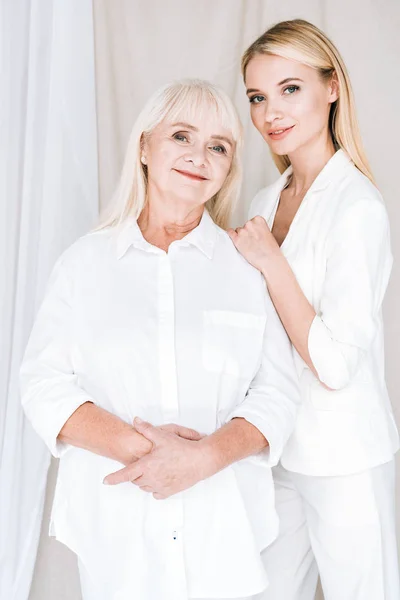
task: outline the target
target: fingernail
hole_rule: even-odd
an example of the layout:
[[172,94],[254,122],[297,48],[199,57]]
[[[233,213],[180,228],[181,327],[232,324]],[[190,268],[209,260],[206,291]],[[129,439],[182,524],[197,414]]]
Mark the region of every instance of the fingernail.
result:
[[105,485],[109,485],[109,483],[106,478],[105,480],[104,478],[103,483]]
[[140,417],[135,417],[135,418],[134,420],[138,423],[140,423],[138,424],[142,423],[142,419],[138,418]]

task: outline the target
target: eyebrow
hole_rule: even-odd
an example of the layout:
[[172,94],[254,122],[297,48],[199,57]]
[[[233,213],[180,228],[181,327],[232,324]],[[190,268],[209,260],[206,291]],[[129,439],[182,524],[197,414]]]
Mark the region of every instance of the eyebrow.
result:
[[[280,86],[291,81],[298,81],[303,82],[303,80],[299,78],[295,77],[288,77],[278,83],[277,86]],[[252,93],[260,91],[261,90],[251,88],[246,90],[246,94]]]
[[[173,124],[172,123],[171,127],[181,127],[185,129],[188,129],[195,132],[199,132],[199,129],[194,126],[189,124],[190,123],[182,122],[178,122]],[[228,144],[229,144],[232,148],[233,144],[232,140],[222,135],[210,135],[211,139],[213,139],[223,141]]]

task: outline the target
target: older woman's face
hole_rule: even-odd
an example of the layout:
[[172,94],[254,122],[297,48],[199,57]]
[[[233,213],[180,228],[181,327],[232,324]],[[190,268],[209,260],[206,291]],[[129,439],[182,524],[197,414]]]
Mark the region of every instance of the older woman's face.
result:
[[235,144],[230,132],[222,127],[216,115],[211,111],[208,119],[206,115],[191,118],[189,122],[172,122],[165,119],[145,138],[143,152],[145,156],[148,169],[149,192],[156,190],[158,194],[167,198],[185,202],[194,207],[203,204],[213,197],[222,187],[230,170],[235,149]]
[[338,98],[336,80],[327,83],[322,81],[318,71],[297,61],[274,55],[257,55],[249,63],[246,70],[245,82],[250,103],[251,116],[253,123],[262,135],[274,153],[281,155],[290,155],[322,136],[327,136],[330,109],[331,104]]

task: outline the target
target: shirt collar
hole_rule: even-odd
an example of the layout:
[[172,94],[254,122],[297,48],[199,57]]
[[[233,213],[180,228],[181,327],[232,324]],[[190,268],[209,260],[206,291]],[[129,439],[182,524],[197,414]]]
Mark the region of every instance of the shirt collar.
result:
[[[210,259],[212,258],[218,233],[218,228],[205,208],[201,219],[199,225],[183,238],[173,243],[176,245],[185,246],[194,245]],[[162,250],[146,241],[135,219],[131,217],[126,220],[122,225],[117,228],[116,235],[116,251],[117,259],[121,259],[131,246],[150,253],[163,254]]]
[[[318,175],[311,186],[308,192],[313,192],[322,190],[332,183],[338,181],[344,169],[351,161],[348,155],[340,148],[330,159]],[[274,192],[280,193],[287,183],[288,178],[292,173],[293,169],[291,164],[282,174],[274,185]]]

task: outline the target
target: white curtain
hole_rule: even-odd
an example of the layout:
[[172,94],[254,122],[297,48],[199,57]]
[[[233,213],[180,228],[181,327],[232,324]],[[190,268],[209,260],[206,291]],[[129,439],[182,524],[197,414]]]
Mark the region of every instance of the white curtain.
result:
[[48,451],[26,421],[20,407],[18,384],[19,366],[35,313],[41,300],[51,267],[61,252],[94,224],[98,213],[97,153],[92,8],[91,0],[2,0],[0,4],[0,87],[1,91],[0,140],[0,434],[0,598],[6,600],[27,600],[29,592],[39,537],[50,457]]

